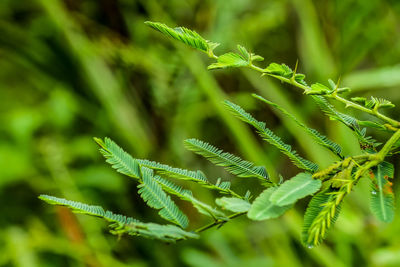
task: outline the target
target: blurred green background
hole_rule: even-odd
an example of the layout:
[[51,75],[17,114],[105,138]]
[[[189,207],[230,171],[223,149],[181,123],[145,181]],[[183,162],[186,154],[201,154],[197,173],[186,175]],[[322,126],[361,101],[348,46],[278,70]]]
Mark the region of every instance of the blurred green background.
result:
[[[384,97],[400,105],[400,2],[395,0],[341,1],[281,0],[256,1],[234,0],[158,0],[63,0],[46,0],[24,1],[1,0],[0,8],[0,266],[216,266],[400,266],[400,213],[392,224],[379,223],[369,212],[369,183],[364,180],[346,200],[340,217],[323,246],[312,249],[304,248],[299,242],[302,217],[307,201],[300,201],[295,208],[281,218],[264,222],[251,222],[245,218],[236,219],[220,229],[213,229],[203,233],[200,239],[169,245],[141,238],[123,237],[119,239],[107,232],[106,224],[100,220],[70,213],[67,209],[51,207],[37,199],[38,194],[44,193],[92,204],[148,222],[165,223],[136,195],[136,182],[114,172],[103,160],[92,138],[109,136],[136,157],[147,158],[182,168],[201,169],[210,177],[231,178],[227,173],[184,149],[182,141],[187,138],[199,138],[266,167],[274,179],[280,174],[287,179],[299,171],[273,147],[265,145],[250,129],[225,111],[220,101],[229,99],[249,110],[307,158],[326,167],[333,159],[328,152],[317,146],[287,118],[254,100],[249,94],[255,92],[281,105],[340,144],[348,154],[359,153],[358,145],[351,133],[336,122],[328,121],[311,101],[295,89],[247,70],[207,71],[206,67],[211,61],[200,53],[169,40],[144,25],[145,20],[161,21],[171,26],[181,25],[195,30],[208,39],[222,44],[215,52],[219,54],[234,49],[237,43],[265,57],[266,62],[286,63],[293,67],[298,58],[300,72],[306,73],[308,82],[342,79],[342,85],[353,88],[352,95]],[[257,195],[262,189],[257,182],[235,179],[232,186],[241,193],[249,189]],[[187,204],[178,202],[190,218],[192,229],[208,222]],[[190,184],[184,183],[206,202],[212,204],[216,195]],[[398,108],[387,113],[399,120]],[[371,132],[379,140],[385,140],[387,136]],[[395,191],[399,193],[399,186],[395,182]],[[393,161],[398,168],[398,157]]]

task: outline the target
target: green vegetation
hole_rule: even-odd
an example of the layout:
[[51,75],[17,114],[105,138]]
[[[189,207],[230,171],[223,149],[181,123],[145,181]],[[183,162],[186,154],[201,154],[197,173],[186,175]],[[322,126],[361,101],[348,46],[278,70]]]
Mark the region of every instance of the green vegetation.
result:
[[[0,135],[0,194],[1,202],[0,266],[320,266],[399,266],[398,197],[399,106],[398,25],[399,3],[383,1],[352,2],[344,1],[212,1],[56,1],[35,0],[30,2],[5,0],[0,5],[0,77],[2,105]],[[185,25],[175,29],[166,25]]]
[[[343,157],[340,153],[341,147],[315,130],[298,121],[294,116],[279,106],[257,95],[252,95],[264,102],[271,104],[290,117],[315,139],[317,143],[329,149],[341,159],[325,169],[319,169],[318,165],[301,157],[268,128],[265,123],[258,121],[236,104],[225,101],[227,108],[240,119],[254,127],[262,138],[286,154],[296,166],[307,171],[299,174],[279,185],[270,181],[265,166],[255,166],[251,163],[202,141],[191,139],[185,141],[186,146],[196,153],[207,158],[214,164],[225,167],[229,172],[238,177],[255,177],[268,181],[266,188],[252,205],[230,189],[230,183],[218,181],[216,185],[205,184],[206,178],[195,180],[208,187],[227,189],[232,198],[216,199],[216,203],[232,212],[241,211],[227,218],[222,212],[210,208],[204,209],[205,204],[197,200],[193,203],[193,194],[162,178],[155,178],[152,170],[161,171],[160,175],[175,174],[171,177],[179,178],[179,174],[200,173],[186,170],[172,171],[177,168],[154,162],[142,165],[107,137],[104,142],[96,137],[95,141],[101,146],[101,151],[116,171],[139,180],[139,193],[148,206],[160,210],[159,216],[183,228],[188,227],[188,219],[165,192],[162,187],[166,187],[166,191],[194,204],[201,213],[211,216],[214,220],[212,226],[220,225],[237,216],[248,212],[249,219],[275,218],[281,215],[298,200],[315,193],[321,189],[323,180],[325,189],[312,199],[306,211],[303,230],[303,244],[310,248],[319,245],[329,229],[337,219],[343,199],[366,173],[372,173],[371,209],[378,219],[384,222],[392,222],[394,215],[394,197],[389,178],[393,178],[394,168],[392,164],[384,161],[389,154],[399,153],[396,143],[400,142],[400,122],[383,115],[379,109],[395,107],[390,101],[372,97],[369,101],[361,97],[353,97],[351,101],[339,95],[350,92],[350,88],[341,88],[331,80],[329,81],[331,88],[319,83],[308,86],[304,79],[306,75],[297,73],[298,62],[294,71],[285,64],[272,63],[265,69],[255,66],[252,61],[263,61],[262,57],[250,53],[242,46],[238,45],[239,54],[230,52],[217,57],[212,51],[218,44],[208,42],[195,32],[181,27],[173,29],[161,23],[145,22],[149,26],[174,39],[205,52],[218,62],[210,65],[208,69],[247,67],[302,89],[306,95],[316,95],[315,100],[320,106],[332,120],[338,119],[355,132],[363,154]],[[325,98],[332,98],[351,107],[373,115],[382,120],[384,124],[368,121],[363,123],[385,131],[394,132],[381,149],[377,152],[378,143],[366,134],[366,128],[361,129],[358,120],[338,111],[327,102]],[[60,204],[51,197],[41,196],[42,199],[52,204]],[[169,230],[159,238],[163,240],[169,235]],[[252,195],[248,190],[244,199],[248,200]],[[194,232],[200,232],[210,227],[200,228]],[[87,214],[98,216],[98,213],[87,212]],[[176,240],[183,239],[177,235]],[[69,201],[61,200],[63,204]],[[155,234],[149,237],[154,238]]]

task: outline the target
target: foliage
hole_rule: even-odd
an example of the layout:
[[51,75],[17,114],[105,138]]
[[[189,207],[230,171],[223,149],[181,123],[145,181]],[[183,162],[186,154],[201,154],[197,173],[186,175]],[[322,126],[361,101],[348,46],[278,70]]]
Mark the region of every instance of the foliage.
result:
[[[348,100],[340,95],[351,90],[347,88],[342,88],[329,79],[330,88],[320,83],[314,83],[309,87],[305,81],[305,75],[297,73],[297,63],[294,71],[285,64],[271,63],[265,70],[254,65],[252,61],[260,61],[264,58],[248,52],[243,46],[238,46],[239,54],[230,52],[217,57],[208,42],[195,32],[182,27],[172,29],[162,23],[146,22],[146,24],[166,35],[205,52],[218,61],[209,66],[210,70],[237,67],[248,67],[302,89],[306,95],[311,95],[323,112],[333,120],[338,120],[350,128],[355,134],[364,153],[357,156],[343,156],[341,147],[318,132],[306,126],[283,108],[257,95],[252,96],[280,110],[314,138],[317,143],[325,147],[338,156],[341,160],[320,171],[318,165],[302,157],[279,137],[268,128],[264,122],[260,122],[238,105],[226,100],[225,105],[236,117],[254,127],[262,138],[288,156],[296,166],[307,171],[299,174],[279,185],[269,181],[269,176],[264,166],[258,166],[197,139],[189,139],[185,141],[186,147],[217,165],[224,167],[229,172],[238,177],[253,177],[270,182],[262,185],[267,187],[251,205],[248,201],[248,195],[244,199],[230,189],[230,183],[222,184],[219,179],[215,185],[209,183],[202,171],[194,172],[171,167],[160,163],[143,160],[134,159],[108,138],[104,140],[94,139],[101,147],[101,151],[113,168],[122,173],[139,180],[139,193],[149,206],[160,210],[160,216],[184,228],[188,226],[188,219],[165,192],[172,193],[192,203],[200,213],[212,216],[215,222],[195,231],[200,232],[213,226],[220,225],[237,216],[247,213],[249,219],[260,220],[276,218],[292,207],[297,200],[321,191],[310,200],[305,216],[302,237],[303,244],[309,247],[319,245],[326,236],[328,230],[337,219],[342,201],[346,195],[350,193],[353,187],[366,172],[374,170],[371,203],[371,210],[381,221],[388,222],[393,219],[394,211],[393,194],[387,177],[393,177],[393,166],[382,162],[400,139],[400,123],[380,113],[378,108],[394,106],[388,101],[372,97],[370,102],[362,98],[354,98]],[[389,126],[376,127],[395,132],[387,141],[379,152],[374,151],[379,144],[366,134],[366,130],[359,127],[359,120],[336,110],[325,98],[335,99],[349,106],[371,114],[386,122]],[[216,199],[216,203],[224,209],[235,213],[229,217],[193,198],[192,193],[154,174],[152,168],[161,175],[197,182],[206,187],[213,188],[232,196]],[[323,182],[328,185],[328,189],[320,191]],[[365,126],[377,125],[363,122]]]

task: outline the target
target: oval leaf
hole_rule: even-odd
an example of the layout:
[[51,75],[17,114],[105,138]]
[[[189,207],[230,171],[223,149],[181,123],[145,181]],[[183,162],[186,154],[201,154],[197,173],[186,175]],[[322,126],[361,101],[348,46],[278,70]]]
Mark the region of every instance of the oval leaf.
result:
[[228,210],[234,212],[247,212],[250,208],[251,204],[247,201],[239,198],[230,197],[221,197],[223,198],[216,199],[216,204],[222,207],[223,209]]
[[279,217],[285,212],[292,207],[292,205],[282,206],[278,206],[271,202],[270,199],[271,195],[277,190],[277,187],[272,187],[263,191],[255,200],[252,204],[250,209],[247,215],[250,219],[259,221],[261,220],[265,220]]
[[296,176],[285,182],[272,194],[270,200],[275,204],[279,206],[283,206],[288,205],[294,203],[299,199],[312,194],[316,192],[320,189],[321,185],[321,181],[319,180],[313,179],[311,173],[300,173],[296,175]]

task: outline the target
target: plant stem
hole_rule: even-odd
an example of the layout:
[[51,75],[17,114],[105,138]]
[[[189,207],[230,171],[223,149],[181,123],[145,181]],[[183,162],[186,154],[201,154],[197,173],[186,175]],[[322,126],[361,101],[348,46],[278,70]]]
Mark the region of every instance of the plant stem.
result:
[[[217,226],[225,223],[228,221],[222,220],[217,220],[209,224],[203,226],[195,230],[194,232],[199,233],[209,229],[215,226]],[[230,219],[232,219],[240,216],[247,213],[248,212],[238,212],[240,213],[235,213],[227,217]]]
[[383,148],[378,152],[379,157],[383,162],[383,160],[390,151],[392,147],[400,138],[400,130],[397,130],[392,136],[385,144]]
[[[325,96],[334,99],[345,104],[346,107],[351,107],[367,113],[372,115],[388,123],[392,126],[398,128],[400,127],[400,122],[390,118],[382,114],[376,109],[370,109],[339,96],[335,93],[330,94]],[[280,76],[274,75],[267,72],[263,69],[259,67],[252,64],[250,64],[249,67],[250,68],[257,71],[269,76],[276,78],[282,81],[302,89],[306,92],[311,90],[311,87],[298,83],[294,78],[287,78]]]

